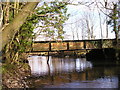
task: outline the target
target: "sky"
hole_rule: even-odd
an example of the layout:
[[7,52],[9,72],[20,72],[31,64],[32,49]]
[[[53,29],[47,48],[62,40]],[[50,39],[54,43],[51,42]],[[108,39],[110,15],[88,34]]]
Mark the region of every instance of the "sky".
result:
[[[108,37],[106,37],[106,22],[105,20],[106,16],[96,8],[94,4],[91,4],[89,9],[87,6],[79,4],[82,2],[83,3],[87,2],[90,3],[91,3],[95,1],[96,0],[72,0],[70,2],[74,3],[72,4],[77,4],[79,5],[67,5],[68,10],[67,13],[71,15],[70,16],[68,20],[67,20],[65,24],[64,22],[64,28],[62,29],[66,32],[64,36],[64,40],[77,40],[88,39],[88,35],[86,34],[86,36],[81,33],[84,32],[86,33],[85,25],[85,20],[84,20],[85,18],[90,16],[90,21],[88,18],[90,26],[93,25],[94,28],[93,33],[94,39],[100,39],[111,38],[109,39],[115,38],[115,35],[113,31],[112,33],[112,27],[110,26],[108,26]],[[44,40],[44,38],[38,37],[37,40]],[[102,4],[104,0],[97,0],[97,2],[102,2]],[[114,1],[115,2],[118,0],[107,0],[110,2]],[[46,2],[48,2],[48,0],[43,0]],[[99,13],[97,12],[100,12],[100,16],[99,18]],[[101,17],[101,22],[100,20]],[[49,1],[50,3],[50,0]]]

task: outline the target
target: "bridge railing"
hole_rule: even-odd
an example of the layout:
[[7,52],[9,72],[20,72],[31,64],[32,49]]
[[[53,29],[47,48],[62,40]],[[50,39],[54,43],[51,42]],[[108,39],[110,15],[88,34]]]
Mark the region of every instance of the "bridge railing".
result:
[[99,39],[95,40],[72,40],[58,41],[35,41],[33,44],[33,50],[31,51],[36,51],[40,52],[38,51],[42,52],[53,51],[57,51],[61,50],[65,51],[64,50],[68,51],[73,50],[77,50],[92,49],[97,49],[106,48],[110,48],[114,47],[114,45],[115,39]]

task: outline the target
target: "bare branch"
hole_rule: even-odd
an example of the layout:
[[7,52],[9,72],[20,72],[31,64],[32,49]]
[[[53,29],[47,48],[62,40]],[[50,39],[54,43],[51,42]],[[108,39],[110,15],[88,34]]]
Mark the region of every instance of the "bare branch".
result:
[[97,3],[96,1],[96,5],[99,10],[104,14],[109,17],[111,17],[111,16],[107,14],[101,9]]

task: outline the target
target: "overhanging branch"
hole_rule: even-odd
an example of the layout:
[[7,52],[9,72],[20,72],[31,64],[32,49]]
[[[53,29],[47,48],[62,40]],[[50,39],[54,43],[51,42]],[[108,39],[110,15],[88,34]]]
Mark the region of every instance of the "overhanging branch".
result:
[[[13,21],[0,32],[0,36],[2,33],[2,39],[1,37],[2,41],[2,50],[4,48],[6,44],[10,42],[14,37],[16,33],[17,33],[19,29],[26,20],[30,13],[20,12],[19,12],[17,16],[13,19]],[[22,8],[24,9],[20,9],[24,11],[26,10],[31,11],[33,11],[39,2],[29,2]],[[1,47],[0,50],[1,52]]]

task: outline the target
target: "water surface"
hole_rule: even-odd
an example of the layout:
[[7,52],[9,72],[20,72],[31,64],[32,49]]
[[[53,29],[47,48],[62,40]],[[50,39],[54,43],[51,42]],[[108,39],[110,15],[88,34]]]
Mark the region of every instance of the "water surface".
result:
[[31,72],[32,76],[31,81],[33,82],[32,85],[33,87],[54,88],[117,88],[119,87],[120,79],[120,66],[115,63],[113,65],[113,61],[112,63],[107,61],[108,62],[101,61],[103,62],[92,62],[88,61],[84,58],[73,58],[65,57],[66,58],[51,57],[50,55],[49,59],[49,63],[47,63],[47,61],[48,57],[44,56],[32,56],[28,58],[30,67],[31,67]]

